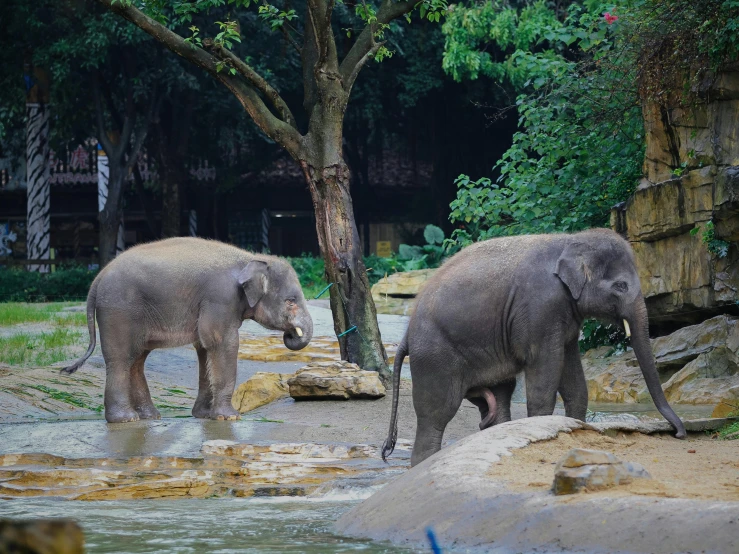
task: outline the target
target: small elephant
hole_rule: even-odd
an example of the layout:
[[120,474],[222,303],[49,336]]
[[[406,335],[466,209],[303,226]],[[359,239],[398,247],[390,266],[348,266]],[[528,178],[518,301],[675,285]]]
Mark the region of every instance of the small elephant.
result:
[[[565,404],[566,415],[584,421],[589,397],[577,343],[584,318],[623,324],[628,336],[633,328],[632,344],[651,396],[661,414],[674,426],[678,439],[685,436],[684,426],[667,402],[662,390],[649,341],[647,313],[631,246],[615,232],[605,229],[595,229],[573,234],[534,235],[491,239],[468,247],[447,261],[426,284],[416,299],[415,311],[394,359],[394,396],[389,435],[383,446],[383,459],[393,451],[397,434],[397,401],[401,366],[406,355],[410,355],[417,428],[411,463],[415,465],[439,450],[444,430],[466,396],[480,408],[484,426],[510,420],[510,402],[517,372],[523,371],[526,379],[527,412],[529,416],[552,415],[558,391]],[[492,404],[481,391],[487,389],[493,399]]]
[[199,392],[192,411],[194,417],[223,420],[238,419],[239,413],[230,405],[236,381],[239,338],[238,330],[245,319],[252,319],[268,329],[284,331],[283,341],[290,350],[303,349],[312,339],[313,325],[297,275],[289,263],[276,257],[251,253],[217,241],[181,237],[140,245],[124,252],[103,269],[91,285],[87,301],[87,316],[90,344],[84,356],[61,371],[68,374],[74,373],[92,353],[96,344],[95,321],[97,315],[102,351],[106,366],[106,381],[104,397],[105,417],[108,422],[127,422],[142,419],[160,419],[160,414],[153,404],[144,374],[145,359],[153,349],[194,344],[199,362]]

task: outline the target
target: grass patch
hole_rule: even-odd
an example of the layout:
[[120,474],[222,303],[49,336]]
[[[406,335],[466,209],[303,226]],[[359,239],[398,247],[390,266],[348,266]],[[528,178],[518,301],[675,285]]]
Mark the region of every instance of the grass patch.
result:
[[181,395],[188,396],[188,393],[180,389],[174,388],[165,389],[170,393],[174,395]]
[[[719,429],[716,434],[717,438],[725,440],[739,440],[739,421],[735,421]],[[730,414],[729,413],[729,417],[735,417],[739,416],[739,410]]]
[[0,326],[6,326],[24,323],[52,322],[58,325],[66,326],[69,325],[86,325],[86,313],[76,312],[60,314],[61,310],[65,307],[75,305],[75,303],[67,302],[60,302],[40,304],[33,304],[18,302],[7,302],[5,303],[0,303]]
[[8,337],[0,337],[0,361],[9,365],[31,365],[44,366],[67,360],[71,357],[67,349],[82,342],[83,337],[82,333],[65,328],[59,328],[49,333],[33,334],[21,333]]
[[24,385],[25,387],[37,390],[46,394],[50,397],[54,399],[77,407],[95,409],[88,406],[81,400],[70,393],[42,385]]

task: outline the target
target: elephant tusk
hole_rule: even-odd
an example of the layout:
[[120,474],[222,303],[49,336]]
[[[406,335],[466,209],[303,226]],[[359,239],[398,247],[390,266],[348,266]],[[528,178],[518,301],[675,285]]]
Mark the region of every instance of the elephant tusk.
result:
[[295,330],[298,337],[302,337],[303,336],[303,332],[301,328],[297,327],[296,326]]
[[631,335],[631,333],[628,321],[625,318],[623,321],[626,337],[630,337]]

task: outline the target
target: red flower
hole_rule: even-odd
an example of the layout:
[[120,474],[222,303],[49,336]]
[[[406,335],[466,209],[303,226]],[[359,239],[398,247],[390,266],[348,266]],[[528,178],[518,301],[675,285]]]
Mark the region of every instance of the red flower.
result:
[[603,15],[605,20],[608,25],[610,25],[619,19],[618,16],[612,14],[606,11]]

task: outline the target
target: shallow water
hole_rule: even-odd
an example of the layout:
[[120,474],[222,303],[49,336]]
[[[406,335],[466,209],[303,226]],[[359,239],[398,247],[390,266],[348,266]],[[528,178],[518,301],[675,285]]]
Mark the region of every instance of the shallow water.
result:
[[380,553],[409,553],[418,551],[398,548],[388,544],[341,537],[331,533],[331,525],[342,514],[358,502],[357,498],[341,501],[342,496],[330,495],[320,500],[262,499],[151,500],[91,502],[39,499],[0,501],[0,518],[70,518],[78,521],[84,530],[87,550],[91,554],[114,553],[163,553],[182,554],[207,552],[215,554],[236,553],[343,553],[347,552]]

